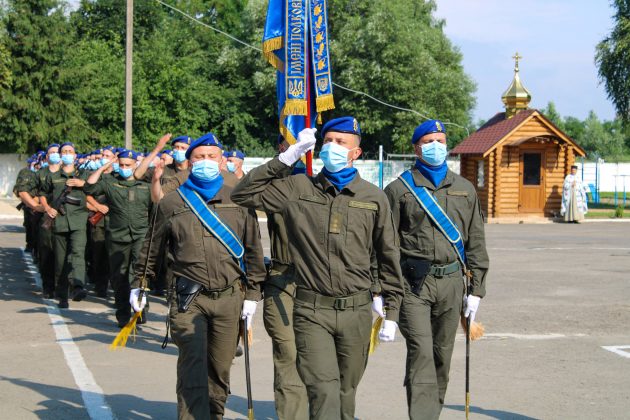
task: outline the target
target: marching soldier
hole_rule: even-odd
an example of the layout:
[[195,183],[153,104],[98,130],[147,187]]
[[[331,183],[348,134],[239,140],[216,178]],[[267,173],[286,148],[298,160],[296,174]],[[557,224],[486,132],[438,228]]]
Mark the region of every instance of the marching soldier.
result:
[[129,321],[131,317],[131,308],[128,298],[133,267],[137,260],[147,231],[149,208],[151,204],[149,187],[147,183],[135,179],[133,173],[137,156],[136,152],[129,150],[124,150],[118,155],[119,173],[115,176],[105,177],[99,181],[102,173],[110,167],[112,162],[108,162],[103,166],[90,175],[84,188],[85,193],[95,196],[105,195],[109,206],[109,219],[108,228],[106,233],[107,247],[110,257],[110,265],[112,277],[112,286],[114,290],[116,310],[116,316],[119,327],[124,327]]
[[[190,176],[177,190],[166,195],[159,204],[152,238],[149,234],[142,251],[148,253],[146,270],[148,277],[154,276],[166,246],[173,258],[171,268],[176,281],[177,305],[171,305],[169,316],[173,339],[179,350],[177,374],[178,415],[180,419],[222,419],[229,390],[230,370],[237,341],[241,314],[249,319],[254,315],[257,301],[261,298],[260,284],[265,278],[262,247],[255,213],[238,206],[230,200],[231,188],[224,185],[219,166],[222,159],[222,146],[210,132],[194,141],[185,154],[192,166]],[[145,300],[138,302],[145,269],[145,261],[140,260],[136,266],[130,301],[135,311],[141,311]],[[241,282],[247,274],[247,283]]]
[[280,214],[284,220],[291,259],[295,267],[296,292],[294,301],[293,322],[297,352],[297,369],[308,393],[310,417],[314,419],[354,419],[356,389],[366,367],[372,321],[371,305],[373,298],[371,291],[372,284],[371,257],[374,252],[379,262],[379,280],[388,310],[380,335],[385,341],[393,340],[403,291],[396,234],[388,201],[381,190],[361,178],[352,164],[361,154],[359,124],[352,116],[329,121],[321,130],[325,141],[320,154],[325,169],[313,179],[303,175],[283,177],[284,172],[298,161],[300,157],[315,145],[315,129],[305,129],[298,135],[298,142],[269,162],[251,171],[236,187],[232,195],[234,202],[250,208],[263,210],[268,214]]
[[[88,212],[86,206],[86,197],[83,189],[86,175],[80,174],[75,165],[76,153],[73,143],[67,142],[61,145],[60,150],[62,165],[61,170],[47,175],[42,187],[42,194],[41,201],[48,217],[54,221],[52,224],[55,274],[55,288],[59,301],[59,308],[68,308],[68,297],[70,282],[69,275],[73,277],[71,298],[75,301],[82,301],[87,295],[85,288],[85,259],[86,231]],[[53,201],[48,202],[47,196]]]
[[24,219],[23,224],[26,235],[26,244],[25,251],[33,254],[36,259],[37,251],[37,229],[39,218],[39,199],[36,195],[36,179],[33,156],[27,160],[27,166],[21,169],[18,174],[13,190],[14,195],[18,197],[21,202],[17,209],[23,210]]
[[[465,314],[473,321],[481,297],[485,296],[485,279],[489,264],[485,243],[483,219],[479,201],[473,185],[469,181],[449,170],[446,161],[447,151],[445,126],[438,120],[429,120],[417,127],[412,138],[417,160],[415,167],[387,186],[385,190],[391,206],[395,225],[400,237],[401,266],[405,279],[405,295],[400,311],[400,329],[406,340],[407,354],[405,384],[407,391],[408,411],[410,419],[438,419],[442,408],[447,387],[452,353],[463,304],[466,304]],[[465,265],[471,274],[472,289],[467,294],[462,272]]]

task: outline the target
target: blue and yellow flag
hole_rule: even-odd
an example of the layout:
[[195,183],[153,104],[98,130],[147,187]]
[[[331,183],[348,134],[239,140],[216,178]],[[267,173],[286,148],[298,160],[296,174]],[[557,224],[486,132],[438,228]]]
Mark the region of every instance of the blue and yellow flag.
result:
[[[308,113],[308,102],[311,104],[311,126],[314,126],[316,114],[334,108],[329,49],[329,43],[327,19],[327,0],[269,0],[266,24],[263,39],[263,53],[268,62],[277,70],[277,84],[278,112],[280,116],[280,132],[290,145],[296,142],[297,134],[305,127],[305,117]],[[309,79],[310,86],[306,86]],[[310,91],[310,98],[306,97]]]

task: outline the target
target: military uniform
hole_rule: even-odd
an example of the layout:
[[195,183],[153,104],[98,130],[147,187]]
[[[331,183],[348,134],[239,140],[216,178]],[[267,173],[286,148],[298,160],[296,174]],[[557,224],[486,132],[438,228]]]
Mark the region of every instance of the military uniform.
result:
[[[54,220],[53,231],[53,240],[56,292],[61,302],[67,301],[68,297],[69,278],[72,274],[72,286],[85,288],[85,260],[86,232],[88,212],[86,206],[86,197],[82,188],[73,187],[69,197],[76,199],[79,203],[75,205],[71,204],[61,204],[65,209],[65,214],[58,213]],[[75,169],[70,173],[65,172],[63,168],[56,172],[47,174],[46,178],[42,187],[42,194],[51,197],[50,206],[66,189],[66,182],[72,178],[86,179],[86,174],[81,174]]]
[[[22,207],[24,220],[22,225],[25,227],[26,239],[26,250],[35,254],[37,254],[37,240],[38,226],[41,215],[24,204]],[[19,192],[26,192],[32,197],[37,197],[37,179],[35,173],[27,167],[19,171],[13,191],[14,195],[19,196]]]
[[110,209],[108,216],[108,228],[106,232],[107,249],[110,256],[109,263],[112,276],[112,285],[115,295],[116,317],[120,326],[124,326],[129,320],[131,316],[131,308],[129,302],[130,283],[134,264],[138,261],[139,254],[147,231],[149,209],[151,202],[149,184],[134,179],[126,180],[119,175],[103,177],[99,182],[93,184],[85,184],[84,191],[92,196],[105,195]]
[[311,418],[330,419],[337,418],[354,419],[356,389],[366,367],[372,319],[371,309],[372,293],[371,255],[374,251],[380,263],[379,281],[389,306],[387,314],[388,320],[397,321],[399,306],[403,294],[396,234],[387,200],[381,190],[357,176],[339,193],[322,173],[312,179],[302,174],[278,179],[288,167],[277,158],[253,170],[237,185],[231,198],[237,203],[252,208],[264,210],[268,214],[280,214],[285,222],[290,255],[295,267],[296,292],[293,317],[297,356],[298,371],[308,391]]
[[[222,419],[229,390],[230,371],[238,335],[243,294],[241,290],[241,279],[243,275],[238,263],[220,242],[206,229],[177,192],[171,192],[162,199],[158,207],[153,240],[147,266],[148,277],[152,277],[159,266],[164,246],[168,249],[173,259],[171,269],[175,278],[184,277],[202,285],[204,289],[195,299],[186,312],[178,312],[177,305],[171,304],[169,313],[172,337],[179,350],[177,369],[177,381],[178,411],[180,419]],[[251,300],[260,300],[260,283],[266,278],[259,229],[255,214],[233,203],[230,199],[231,188],[224,185],[208,204],[239,238],[245,247],[244,259],[248,280],[245,298]],[[138,287],[144,271],[144,260],[136,264],[134,288]],[[143,248],[143,253],[148,252],[150,234]]]
[[[400,180],[395,180],[384,189],[391,205],[394,223],[400,237],[401,266],[407,280],[405,284],[406,293],[400,311],[400,330],[406,340],[407,350],[405,382],[410,419],[438,419],[441,411],[448,383],[450,365],[456,331],[459,323],[465,290],[461,267],[452,245],[432,223],[414,197]],[[485,245],[483,218],[478,198],[473,185],[462,177],[449,170],[437,188],[414,167],[412,174],[415,185],[426,187],[456,225],[463,236],[469,268],[472,272],[472,294],[483,297],[485,293],[485,278],[489,263]],[[411,291],[408,267],[414,258],[432,263],[431,270],[418,294]]]
[[[47,219],[47,215],[42,215],[38,224],[38,265],[40,274],[42,278],[42,286],[46,296],[52,297],[55,289],[55,258],[53,244],[53,233],[52,229],[46,229],[42,227],[43,222]],[[38,170],[36,174],[37,182],[37,195],[46,197],[48,203],[52,203],[52,194],[45,194],[43,191],[46,179],[52,173],[49,167]]]

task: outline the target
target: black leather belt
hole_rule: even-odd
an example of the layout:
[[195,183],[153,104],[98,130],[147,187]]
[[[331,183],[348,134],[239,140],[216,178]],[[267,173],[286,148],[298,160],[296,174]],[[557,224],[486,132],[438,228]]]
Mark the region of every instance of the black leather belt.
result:
[[295,298],[300,301],[311,304],[316,308],[330,308],[338,310],[343,310],[362,306],[372,302],[372,293],[368,290],[361,291],[349,296],[335,297],[322,295],[307,289],[299,288],[298,287]]
[[216,300],[222,297],[228,296],[233,294],[237,290],[238,284],[240,280],[236,280],[231,286],[223,289],[216,289],[210,290],[203,287],[200,292],[201,295],[208,296],[211,300]]

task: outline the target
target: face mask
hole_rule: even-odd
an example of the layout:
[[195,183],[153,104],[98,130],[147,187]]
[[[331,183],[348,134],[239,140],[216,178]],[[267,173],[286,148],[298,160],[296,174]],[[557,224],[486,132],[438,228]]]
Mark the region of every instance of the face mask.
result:
[[119,172],[119,163],[116,162],[112,164],[113,171],[117,173]]
[[173,158],[175,162],[180,163],[184,162],[186,159],[185,155],[186,153],[185,151],[181,150],[174,150],[173,153]]
[[444,144],[437,141],[433,141],[433,142],[421,145],[422,155],[422,160],[428,164],[432,166],[438,166],[443,164],[446,158],[447,154],[447,146]]
[[109,163],[110,161],[109,159],[105,158],[101,158],[100,163],[101,166],[103,166]]
[[73,154],[64,154],[61,159],[64,165],[71,165],[73,164],[75,159],[75,155]]
[[220,173],[219,164],[214,161],[205,159],[193,163],[191,174],[196,178],[202,181],[212,181],[218,177]]
[[49,155],[48,159],[51,164],[58,164],[61,160],[59,153],[53,153]]
[[227,170],[232,173],[234,173],[236,169],[236,167],[234,163],[232,162],[228,162],[227,165]]
[[132,176],[133,174],[133,170],[130,168],[120,169],[119,167],[119,173],[122,177],[126,179]]
[[149,165],[148,167],[150,168],[154,168],[155,166],[154,162],[152,161]]
[[48,167],[48,162],[44,162],[41,164],[41,168],[45,168]]
[[36,172],[36,169],[34,165],[32,165],[31,164],[30,169],[32,172]]
[[319,158],[323,161],[325,168],[332,173],[338,172],[348,166],[348,152],[349,152],[355,149],[348,149],[333,142],[324,144],[319,154]]

